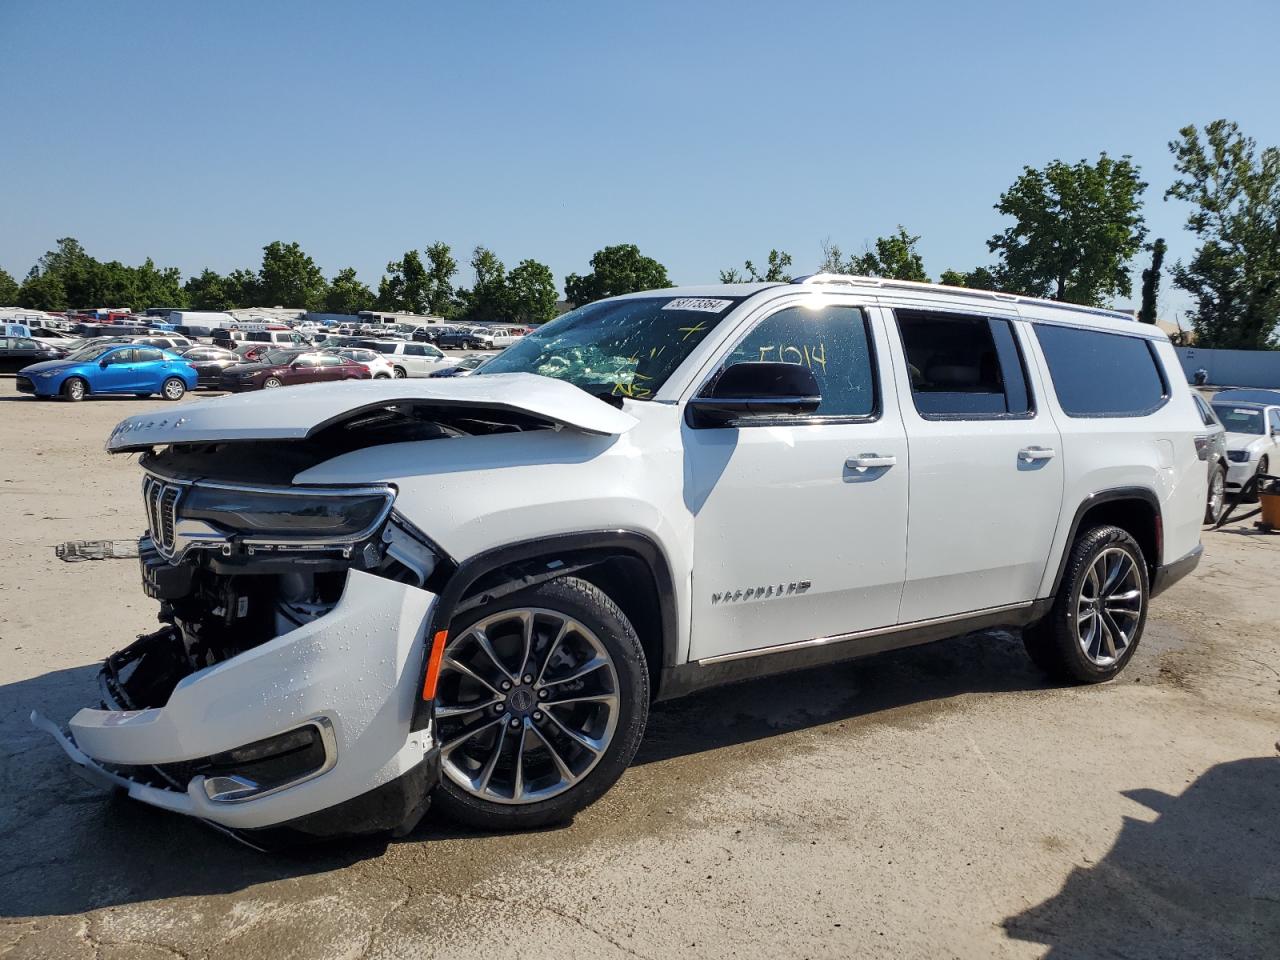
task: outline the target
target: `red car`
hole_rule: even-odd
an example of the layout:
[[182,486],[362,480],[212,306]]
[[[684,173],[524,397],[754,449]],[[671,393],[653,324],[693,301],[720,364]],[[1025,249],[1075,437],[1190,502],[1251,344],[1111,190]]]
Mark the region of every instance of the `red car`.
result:
[[284,350],[270,350],[256,362],[235,364],[223,369],[221,383],[223,389],[233,391],[264,389],[306,383],[354,379],[369,379],[372,373],[363,365],[339,356],[312,351]]

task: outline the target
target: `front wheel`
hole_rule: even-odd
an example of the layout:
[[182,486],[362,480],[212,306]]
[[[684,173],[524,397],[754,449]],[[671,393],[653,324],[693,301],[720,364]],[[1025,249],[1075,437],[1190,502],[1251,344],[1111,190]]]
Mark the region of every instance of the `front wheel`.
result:
[[1209,484],[1204,521],[1205,524],[1215,524],[1221,516],[1225,502],[1225,489],[1227,472],[1225,467],[1219,468],[1215,467],[1209,480]]
[[282,387],[282,381],[276,377],[269,377],[264,381],[263,388],[272,389]]
[[1078,683],[1100,683],[1116,677],[1134,655],[1145,624],[1149,594],[1147,567],[1140,546],[1129,533],[1116,526],[1096,526],[1076,537],[1050,613],[1041,622],[1023,630],[1024,644],[1031,659],[1053,678]]
[[453,623],[441,665],[434,708],[443,777],[436,796],[439,807],[456,821],[478,828],[499,831],[534,828],[566,821],[609,789],[631,761],[643,735],[649,702],[648,668],[640,640],[628,619],[607,595],[585,580],[566,577],[515,593],[463,615]]
[[87,393],[87,386],[85,381],[78,377],[74,377],[67,380],[62,387],[62,396],[64,400],[72,402],[78,402],[82,400]]
[[170,401],[176,401],[181,399],[185,394],[187,389],[185,383],[180,378],[172,377],[165,380],[162,386],[162,394],[165,400]]

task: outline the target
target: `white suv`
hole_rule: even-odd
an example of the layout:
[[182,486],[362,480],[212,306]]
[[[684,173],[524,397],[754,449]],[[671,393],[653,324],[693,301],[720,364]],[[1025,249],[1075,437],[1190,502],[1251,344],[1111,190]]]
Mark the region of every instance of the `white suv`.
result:
[[801,282],[660,290],[592,303],[543,326],[466,378],[354,382],[187,404],[177,419],[144,414],[124,420],[107,441],[110,452],[141,451],[150,531],[140,544],[145,591],[161,602],[161,628],[107,659],[101,682],[107,705],[75,714],[68,735],[40,717],[78,764],[141,800],[252,836],[268,826],[337,834],[412,827],[431,798],[455,819],[494,830],[561,822],[605,792],[634,756],[651,703],[719,683],[842,660],[997,625],[1021,627],[1030,657],[1056,677],[1085,684],[1114,678],[1135,653],[1152,597],[1198,564],[1207,479],[1195,442],[1205,429],[1166,335],[1120,314],[992,293],[821,274]]
[[350,346],[373,350],[385,356],[388,361],[392,365],[394,378],[401,379],[411,377],[416,378],[429,377],[432,372],[442,368],[448,361],[444,354],[436,347],[430,344],[401,340],[387,340],[372,339],[358,341]]

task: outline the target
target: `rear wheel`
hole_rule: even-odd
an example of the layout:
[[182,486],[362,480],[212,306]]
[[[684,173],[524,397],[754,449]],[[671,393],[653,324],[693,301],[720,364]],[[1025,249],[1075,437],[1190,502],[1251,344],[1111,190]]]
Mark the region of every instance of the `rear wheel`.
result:
[[488,830],[533,828],[566,821],[608,790],[630,762],[644,733],[649,699],[647,663],[637,634],[621,610],[596,586],[575,578],[563,578],[515,593],[463,616],[453,623],[438,679],[435,714],[443,774],[437,804],[448,815],[465,824]]
[[176,377],[172,377],[165,380],[162,386],[162,395],[166,401],[176,401],[181,399],[186,393],[186,386],[184,381]]
[[1032,660],[1053,678],[1079,683],[1101,683],[1117,676],[1135,653],[1145,623],[1149,592],[1147,566],[1140,547],[1130,534],[1116,526],[1096,526],[1076,537],[1051,611],[1043,621],[1023,631],[1024,644]]
[[401,367],[398,366],[394,368],[394,378],[398,379],[402,379],[407,377],[407,372]]
[[1210,478],[1204,520],[1205,524],[1214,524],[1221,517],[1225,501],[1226,467],[1215,468]]
[[82,378],[76,377],[72,377],[64,383],[61,391],[63,399],[72,402],[77,402],[82,400],[88,393],[88,388],[86,383]]

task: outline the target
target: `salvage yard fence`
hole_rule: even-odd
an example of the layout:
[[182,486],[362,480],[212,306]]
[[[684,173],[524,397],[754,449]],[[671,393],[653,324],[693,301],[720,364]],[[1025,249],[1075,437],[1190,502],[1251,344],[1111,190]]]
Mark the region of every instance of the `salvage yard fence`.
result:
[[1207,384],[1262,388],[1280,388],[1280,350],[1235,350],[1180,347],[1177,352],[1188,381],[1192,382],[1196,371],[1203,368],[1207,373]]

